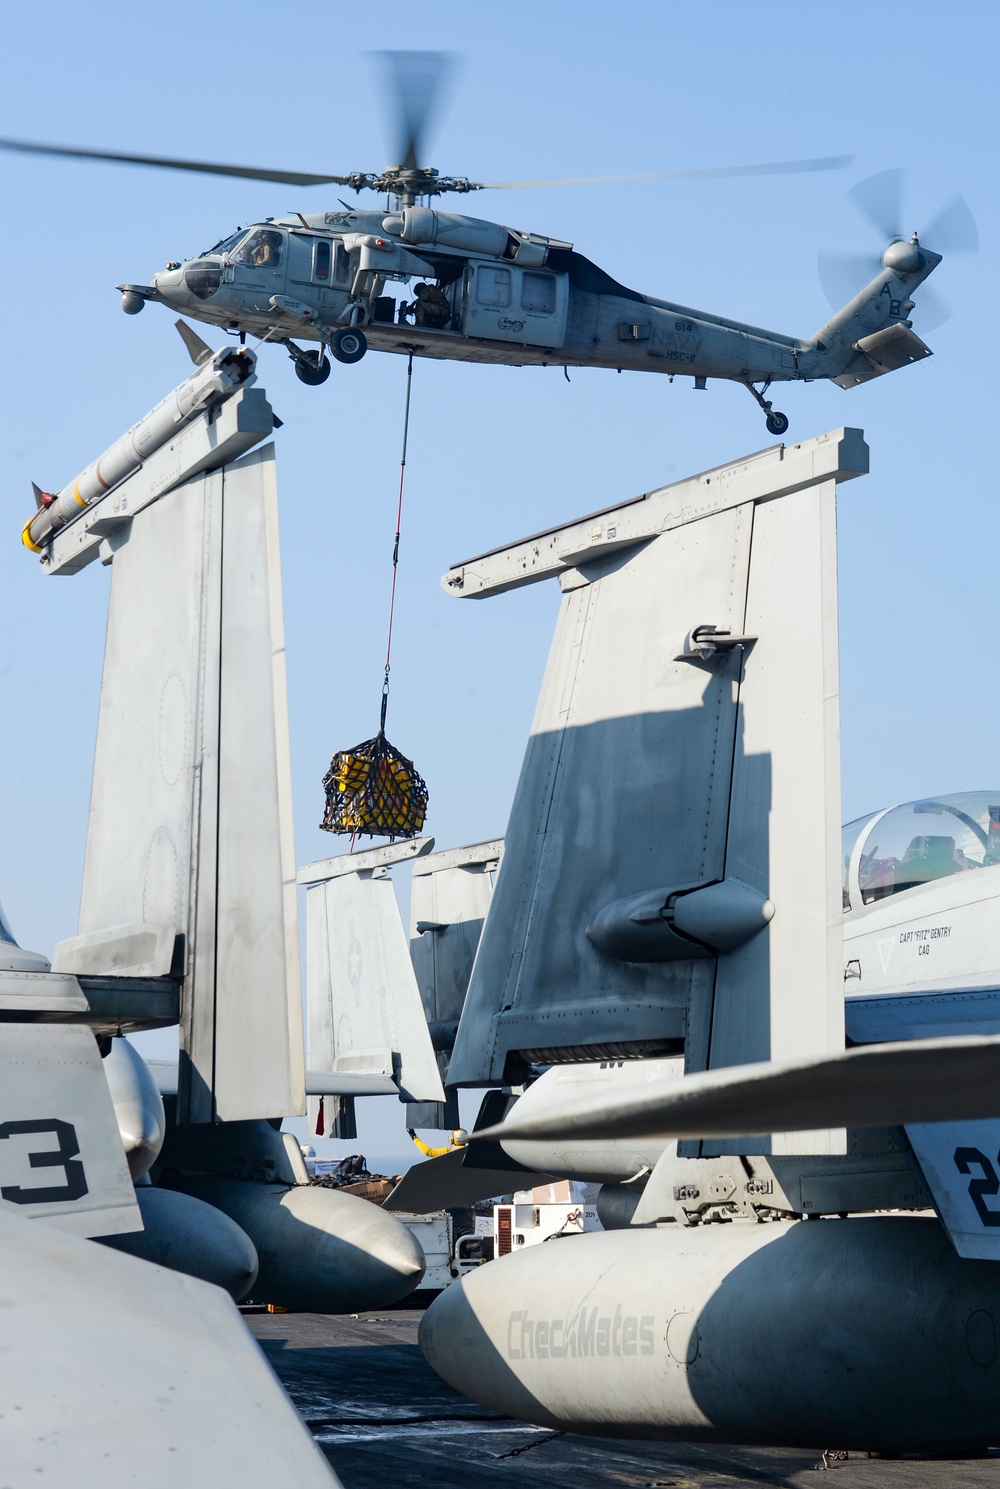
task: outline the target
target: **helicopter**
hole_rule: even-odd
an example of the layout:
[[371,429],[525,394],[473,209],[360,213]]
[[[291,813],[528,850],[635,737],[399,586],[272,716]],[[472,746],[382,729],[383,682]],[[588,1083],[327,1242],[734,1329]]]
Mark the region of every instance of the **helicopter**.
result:
[[[637,292],[620,283],[566,241],[432,206],[441,196],[501,188],[577,184],[573,181],[477,182],[421,165],[421,138],[450,59],[441,53],[388,53],[401,121],[400,162],[377,173],[316,175],[0,139],[0,149],[120,162],[304,186],[338,185],[385,195],[384,207],[370,211],[341,202],[337,209],[248,223],[191,260],[171,260],[145,284],[120,283],[122,309],[134,315],[153,302],[238,335],[284,346],[302,383],[319,386],[331,374],[330,358],[353,365],[371,350],[481,363],[639,370],[692,378],[698,390],[712,377],[742,384],[765,413],[768,432],[782,436],[790,423],[766,396],[772,382],[829,380],[848,388],[932,355],[911,327],[912,293],[942,261],[942,255],[890,228],[875,276],[811,336],[799,339]],[[852,157],[841,157],[615,177],[581,178],[579,184],[701,176],[746,176],[844,168]],[[898,214],[868,210],[882,228]]]

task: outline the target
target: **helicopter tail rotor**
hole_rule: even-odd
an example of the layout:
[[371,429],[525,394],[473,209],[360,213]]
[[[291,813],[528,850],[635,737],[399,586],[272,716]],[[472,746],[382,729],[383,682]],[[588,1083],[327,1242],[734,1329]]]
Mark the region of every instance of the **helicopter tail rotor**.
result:
[[[876,231],[882,244],[903,244],[908,236],[903,223],[903,205],[907,173],[897,167],[877,173],[858,183],[847,195]],[[864,253],[820,253],[818,260],[820,283],[829,302],[837,309],[851,300],[884,267],[883,250]],[[920,235],[920,242],[938,253],[975,252],[979,248],[979,237],[974,217],[965,199],[957,194],[937,212]],[[944,298],[923,285],[920,290],[919,320],[922,331],[932,331],[949,319],[953,311]]]

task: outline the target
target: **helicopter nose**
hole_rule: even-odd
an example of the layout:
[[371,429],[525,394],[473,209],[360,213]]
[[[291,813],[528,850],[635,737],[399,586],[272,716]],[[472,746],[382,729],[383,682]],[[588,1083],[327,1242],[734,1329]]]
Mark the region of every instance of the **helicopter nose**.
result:
[[168,269],[162,270],[152,276],[152,285],[167,303],[175,303],[188,304],[189,295],[185,286],[183,266],[179,266]]

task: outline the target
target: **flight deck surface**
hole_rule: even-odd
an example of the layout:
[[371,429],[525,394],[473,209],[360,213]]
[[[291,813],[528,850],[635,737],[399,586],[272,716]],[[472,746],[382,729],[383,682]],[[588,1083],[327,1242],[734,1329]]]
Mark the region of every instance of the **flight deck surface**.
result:
[[[814,1486],[813,1472],[822,1467],[822,1450],[778,1449],[708,1444],[637,1442],[555,1433],[501,1417],[452,1391],[425,1363],[416,1341],[422,1308],[405,1307],[352,1317],[243,1310],[246,1322],[347,1489],[477,1489],[530,1482],[542,1485],[618,1489],[628,1486],[669,1489],[739,1489],[743,1486]],[[1000,1489],[1000,1448],[987,1457],[955,1460],[869,1458],[860,1453],[828,1462],[837,1489]]]

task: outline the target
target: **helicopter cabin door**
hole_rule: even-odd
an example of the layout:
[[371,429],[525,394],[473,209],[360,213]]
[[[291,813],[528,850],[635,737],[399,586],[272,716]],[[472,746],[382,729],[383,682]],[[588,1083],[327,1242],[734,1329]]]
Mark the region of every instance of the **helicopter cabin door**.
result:
[[548,347],[562,346],[565,337],[568,301],[568,276],[543,269],[522,268],[513,263],[477,262],[471,266],[465,328],[467,335],[493,340]]
[[272,295],[284,293],[287,273],[287,234],[279,228],[266,225],[256,229],[252,235],[241,244],[234,258],[234,284],[245,294],[253,309],[266,312],[270,310],[270,299]]

